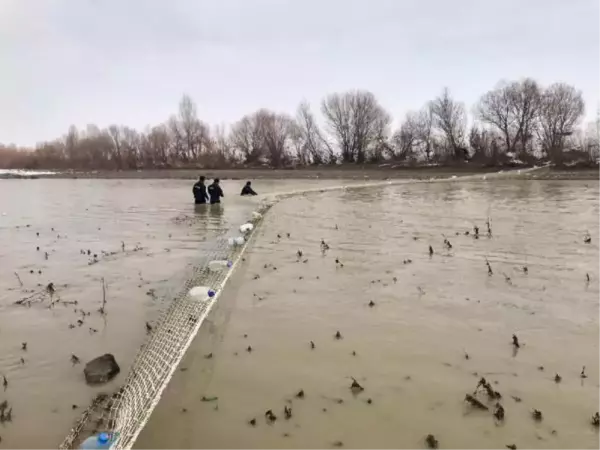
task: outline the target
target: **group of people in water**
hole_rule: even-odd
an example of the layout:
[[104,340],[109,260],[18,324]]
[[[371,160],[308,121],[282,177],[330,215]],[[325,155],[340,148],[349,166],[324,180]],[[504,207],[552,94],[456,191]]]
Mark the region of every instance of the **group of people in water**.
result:
[[[216,177],[211,185],[207,186],[205,184],[205,176],[200,176],[198,181],[193,185],[193,192],[195,204],[219,204],[221,198],[225,196],[222,189],[220,186],[220,180]],[[240,196],[257,195],[251,186],[251,181],[247,181],[242,190]]]

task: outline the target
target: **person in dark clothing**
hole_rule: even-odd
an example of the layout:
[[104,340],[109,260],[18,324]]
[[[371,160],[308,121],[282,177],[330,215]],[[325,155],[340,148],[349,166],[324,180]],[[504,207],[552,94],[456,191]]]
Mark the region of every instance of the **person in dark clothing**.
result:
[[220,203],[220,198],[225,196],[219,184],[219,179],[215,178],[212,184],[208,186],[207,190],[210,197],[210,204],[216,204]]
[[195,204],[205,204],[208,202],[209,198],[205,184],[205,177],[200,175],[199,181],[194,184],[193,189],[193,193],[195,201]]
[[248,181],[242,189],[240,196],[246,196],[250,195],[254,196],[258,194],[252,189],[251,185],[251,181]]

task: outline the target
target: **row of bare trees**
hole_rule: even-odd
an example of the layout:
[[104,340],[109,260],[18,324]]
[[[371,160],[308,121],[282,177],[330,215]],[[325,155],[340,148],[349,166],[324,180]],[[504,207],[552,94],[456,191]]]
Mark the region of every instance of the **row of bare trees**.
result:
[[190,96],[184,95],[179,105],[179,112],[164,123],[140,132],[125,126],[112,125],[103,130],[92,124],[82,131],[71,126],[66,135],[53,141],[41,143],[34,149],[19,149],[12,146],[0,146],[0,168],[100,170],[185,167],[224,168],[246,166],[266,166],[275,168],[342,163],[378,163],[389,161],[399,164],[451,164],[469,160],[485,164],[501,165],[516,160],[526,163],[545,161],[561,164],[574,157],[596,163],[598,157],[600,118],[582,128],[585,107],[581,92],[562,82],[544,88],[531,78],[518,81],[505,82],[483,95],[472,111],[472,123],[469,128],[469,115],[464,104],[454,99],[448,88],[418,111],[408,112],[396,130],[391,130],[392,118],[370,91],[352,91],[332,94],[323,99],[320,109],[321,117],[317,117],[307,102],[300,103],[295,117],[263,109],[245,116],[229,127],[212,127],[198,118],[196,107]]

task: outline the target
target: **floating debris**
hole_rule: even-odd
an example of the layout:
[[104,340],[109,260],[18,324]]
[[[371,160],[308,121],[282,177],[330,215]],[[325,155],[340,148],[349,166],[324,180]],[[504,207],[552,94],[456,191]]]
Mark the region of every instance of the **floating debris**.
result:
[[580,374],[580,378],[584,379],[587,378],[587,374],[585,372],[586,366],[583,366]]
[[342,441],[335,441],[332,443],[333,447],[338,448],[343,447],[343,445],[344,445]]
[[250,420],[249,420],[248,424],[254,427],[255,425],[256,427],[256,419],[254,418]]
[[364,389],[359,383],[358,383],[356,379],[352,378],[352,380],[353,380],[351,385],[350,388],[353,394],[357,394],[365,390]]
[[81,362],[79,357],[78,357],[74,354],[72,354],[70,359],[73,365],[78,364]]
[[591,423],[592,425],[596,427],[600,427],[600,413],[598,412],[597,412],[592,416]]
[[9,406],[7,401],[3,401],[0,405],[0,423],[9,422],[13,421],[12,420],[12,407],[9,408]]
[[590,234],[588,233],[590,232],[586,232],[585,236],[584,237],[584,243],[589,244],[590,244],[592,239]]
[[215,396],[211,397],[202,396],[201,399],[202,402],[213,402],[218,400],[218,397]]
[[429,245],[429,256],[432,257],[434,253],[434,251],[431,245]]
[[511,396],[511,397],[515,402],[519,403],[523,400],[520,397],[516,396]]
[[277,419],[277,418],[272,411],[273,410],[269,410],[265,412],[265,416],[268,422],[271,423],[275,422]]
[[24,351],[27,351],[27,344],[28,346],[27,342],[23,342],[22,345],[21,349]]
[[296,254],[297,254],[298,260],[302,258],[303,254],[303,252],[299,249]]
[[439,443],[438,441],[433,434],[428,434],[426,438],[425,439],[426,444],[429,449],[437,449],[439,445]]
[[206,359],[211,359],[213,358],[213,354],[211,353],[208,354],[203,357]]
[[6,390],[8,386],[8,381],[5,375],[3,375],[3,384],[4,390]]
[[340,331],[337,331],[335,335],[334,336],[335,339],[338,340],[342,339],[342,335],[341,335]]
[[554,378],[555,383],[557,383],[557,384],[561,382],[562,381],[562,377],[557,373]]
[[501,394],[493,389],[491,385],[486,379],[482,377],[479,381],[476,388],[475,393],[476,393],[479,388],[482,387],[486,392],[486,393],[491,400],[500,399],[502,398]]
[[523,266],[522,269],[523,272],[526,276],[528,273],[528,268],[527,266]]
[[507,448],[511,450],[517,450],[517,446],[514,444],[507,444],[506,447]]
[[540,371],[544,371],[545,367],[544,369],[544,366],[538,366],[537,370],[538,369]]
[[301,399],[305,397],[305,394],[302,388],[295,396],[296,398],[300,398]]
[[468,394],[466,394],[465,399],[465,401],[469,403],[472,406],[478,409],[483,410],[489,410],[489,408],[476,398],[472,395]]
[[151,324],[148,322],[145,323],[147,333],[148,333],[152,332],[153,328]]
[[284,415],[286,420],[289,420],[292,416],[292,410],[290,407],[286,406],[284,406]]
[[253,350],[254,349],[250,346],[248,346],[246,350],[248,353],[252,352]]
[[490,238],[492,237],[492,233],[491,222],[490,218],[488,217],[486,222],[487,230],[487,234],[488,238]]
[[315,345],[313,341],[310,341],[310,347],[311,349],[315,349]]
[[488,271],[488,276],[492,276],[493,275],[493,271],[491,266],[489,262],[486,257],[486,260],[485,260]]
[[516,334],[513,334],[512,337],[512,344],[516,349],[520,348],[520,345],[518,337],[517,338]]
[[444,245],[446,246],[447,250],[451,250],[453,247],[449,240],[446,237],[444,240]]
[[375,302],[372,300],[370,301],[369,301],[368,305],[369,307],[373,307],[375,306]]
[[542,412],[540,410],[534,409],[531,414],[532,414],[533,419],[536,421],[541,421],[543,418]]
[[475,239],[479,239],[479,227],[475,225],[473,226],[474,236]]
[[495,418],[499,421],[503,421],[505,416],[505,411],[503,407],[500,403],[496,403],[494,412],[493,414]]

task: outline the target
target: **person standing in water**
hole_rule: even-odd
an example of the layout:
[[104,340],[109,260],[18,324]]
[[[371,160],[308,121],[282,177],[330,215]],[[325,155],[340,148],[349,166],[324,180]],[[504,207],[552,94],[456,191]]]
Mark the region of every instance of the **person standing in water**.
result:
[[205,204],[208,202],[209,198],[205,184],[205,177],[200,175],[199,181],[194,184],[193,189],[193,193],[195,201],[195,204]]
[[251,181],[247,181],[247,182],[244,187],[243,187],[240,195],[242,196],[246,196],[250,195],[254,196],[258,194],[252,189],[251,185]]
[[219,179],[215,178],[212,184],[208,186],[207,190],[210,197],[210,204],[216,204],[220,203],[220,198],[225,196],[219,184]]

